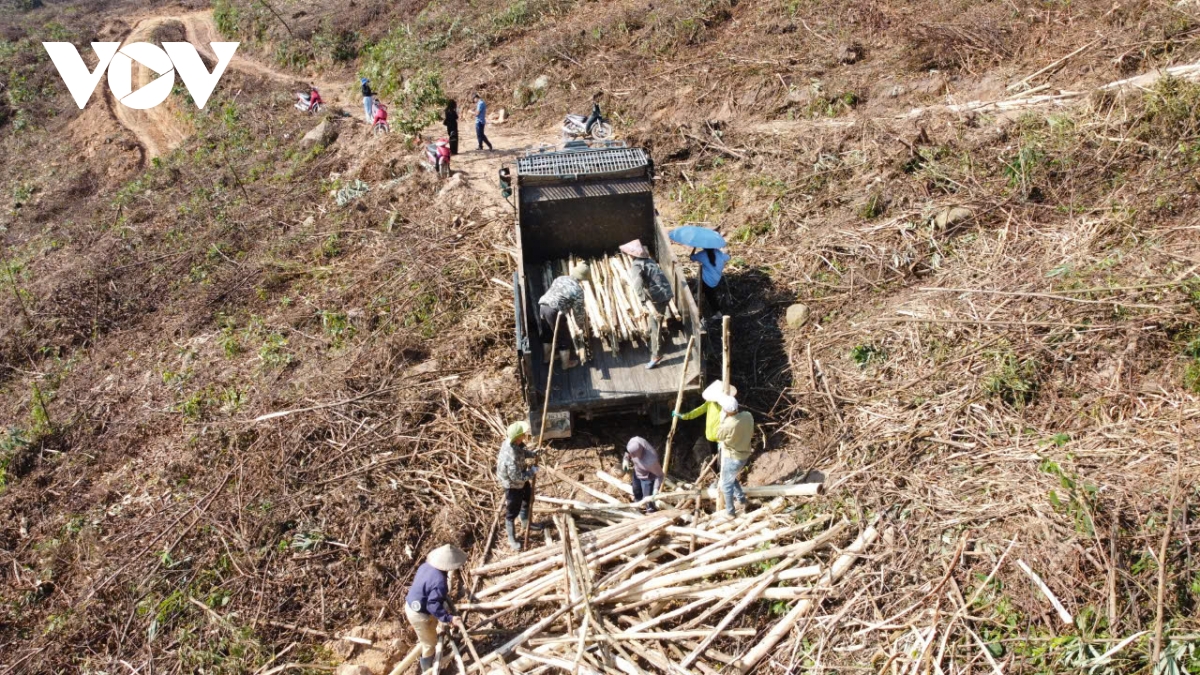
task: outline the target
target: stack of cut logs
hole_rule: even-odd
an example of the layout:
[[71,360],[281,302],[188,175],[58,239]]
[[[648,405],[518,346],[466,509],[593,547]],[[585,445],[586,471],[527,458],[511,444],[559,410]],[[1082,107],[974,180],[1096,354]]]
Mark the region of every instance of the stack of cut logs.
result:
[[[629,282],[630,263],[624,256],[616,255],[585,260],[591,269],[591,280],[582,282],[591,335],[587,336],[570,316],[566,316],[566,326],[578,353],[585,354],[588,337],[598,338],[612,352],[618,352],[620,343],[646,342],[648,338],[648,314],[655,310],[650,302],[640,301]],[[548,288],[555,278],[566,275],[584,260],[573,257],[569,259],[543,263],[541,271],[544,288]],[[681,318],[676,303],[672,299],[667,312],[676,319]]]
[[[734,518],[702,510],[701,500],[715,497],[712,490],[690,488],[660,493],[654,498],[662,510],[643,514],[639,507],[588,487],[586,494],[604,498],[589,502],[538,496],[539,502],[553,506],[537,513],[547,524],[544,545],[471,570],[477,590],[471,603],[459,603],[474,636],[459,643],[445,639],[444,664],[453,659],[457,673],[499,675],[564,671],[592,675],[651,673],[689,674],[744,673],[754,668],[816,608],[879,535],[874,521],[856,534],[851,523],[828,516],[805,518],[796,509],[796,499],[817,493],[818,485],[779,485],[745,489],[749,495],[776,496],[758,509]],[[550,468],[551,474],[579,485]]]

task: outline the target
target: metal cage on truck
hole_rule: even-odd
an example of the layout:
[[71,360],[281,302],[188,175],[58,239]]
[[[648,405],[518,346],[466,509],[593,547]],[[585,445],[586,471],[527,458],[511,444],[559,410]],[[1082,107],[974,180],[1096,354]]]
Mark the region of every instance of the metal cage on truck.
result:
[[621,244],[638,238],[650,249],[671,282],[682,323],[671,322],[662,342],[663,364],[647,371],[648,346],[623,344],[617,352],[604,351],[593,337],[593,359],[567,371],[555,367],[549,405],[546,438],[570,436],[573,416],[591,417],[622,412],[646,413],[663,421],[675,400],[689,338],[696,337],[686,376],[686,391],[698,391],[702,379],[701,326],[697,306],[653,205],[653,163],[646,150],[610,143],[531,152],[501,170],[501,189],[514,197],[519,264],[513,278],[516,346],[522,385],[535,435],[539,430],[547,373],[543,347],[551,339],[539,325],[537,300],[544,291],[539,270],[544,262],[573,256],[585,258],[614,254]]

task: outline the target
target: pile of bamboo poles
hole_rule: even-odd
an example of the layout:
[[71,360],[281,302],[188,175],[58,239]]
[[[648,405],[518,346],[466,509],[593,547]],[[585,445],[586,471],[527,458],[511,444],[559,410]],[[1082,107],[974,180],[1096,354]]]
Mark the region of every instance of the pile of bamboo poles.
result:
[[[591,269],[591,280],[582,282],[590,335],[585,335],[584,329],[568,315],[566,324],[578,353],[586,353],[586,340],[595,337],[611,352],[617,352],[621,343],[647,343],[649,334],[648,314],[656,311],[651,303],[639,299],[629,281],[630,263],[623,255],[614,255],[585,260],[576,257],[544,263],[541,270],[544,289],[548,288],[555,278],[568,274],[584,261]],[[681,316],[673,298],[668,307],[667,314],[678,320]]]
[[[458,603],[458,610],[470,613],[474,632],[521,611],[518,627],[492,633],[494,645],[481,656],[464,661],[455,650],[459,673],[499,675],[564,671],[598,675],[626,673],[744,673],[755,667],[813,609],[879,535],[873,522],[850,543],[851,523],[823,516],[802,521],[782,496],[743,516],[709,515],[697,507],[706,490],[658,494],[658,503],[675,507],[644,514],[632,505],[609,498],[596,502],[543,499],[557,508],[542,514],[554,525],[544,531],[545,545],[471,570],[482,585],[470,603]],[[748,611],[757,603],[794,603],[784,614]],[[804,494],[785,486],[767,486],[782,494]]]

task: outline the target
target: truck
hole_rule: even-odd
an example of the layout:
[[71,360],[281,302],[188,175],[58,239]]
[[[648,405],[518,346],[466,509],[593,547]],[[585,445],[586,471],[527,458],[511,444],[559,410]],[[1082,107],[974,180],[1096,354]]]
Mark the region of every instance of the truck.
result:
[[[668,421],[682,382],[684,394],[698,392],[703,377],[702,324],[697,304],[655,208],[653,196],[653,163],[647,151],[617,142],[595,144],[574,143],[528,152],[500,170],[500,189],[514,207],[517,268],[513,275],[516,353],[521,384],[534,437],[539,436],[544,403],[546,420],[545,439],[570,437],[577,416],[585,419],[622,413],[647,414],[655,424]],[[538,300],[545,291],[542,264],[570,257],[589,258],[615,254],[619,246],[637,238],[650,250],[671,283],[679,318],[668,322],[661,344],[662,364],[648,370],[649,350],[646,344],[623,343],[619,349],[605,348],[597,338],[590,338],[591,359],[563,371],[555,359],[549,398],[545,397],[550,356],[544,353],[551,341],[550,331],[539,319]],[[692,354],[684,359],[690,343]]]

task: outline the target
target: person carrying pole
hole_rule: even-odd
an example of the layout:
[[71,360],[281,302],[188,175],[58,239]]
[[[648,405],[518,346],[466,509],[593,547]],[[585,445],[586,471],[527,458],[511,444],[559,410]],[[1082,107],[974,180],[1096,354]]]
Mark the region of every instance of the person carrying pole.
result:
[[[588,328],[583,289],[581,282],[590,280],[590,269],[587,263],[580,263],[571,272],[569,276],[561,276],[554,279],[549,288],[538,300],[540,318],[548,331],[553,332],[558,314],[571,315],[583,335],[581,345],[586,346],[587,342]],[[569,360],[569,346],[566,350],[562,346],[570,343],[568,331],[562,330],[563,337],[557,341],[561,344],[550,345],[551,353],[560,350],[563,369],[574,367],[587,358],[585,353],[578,353],[579,361]]]
[[650,360],[646,365],[646,369],[654,369],[661,361],[661,337],[670,302],[674,298],[670,282],[662,269],[639,240],[633,240],[618,248],[632,259],[629,272],[629,282],[636,296],[643,302],[649,302],[652,308],[648,311],[650,352]]
[[370,125],[372,124],[374,115],[374,94],[369,84],[368,78],[361,78],[360,80],[363,103],[366,122]]
[[[664,472],[654,448],[648,441],[641,437],[635,436],[628,441],[625,454],[622,461],[622,469],[626,474],[632,472],[631,483],[633,499],[635,503],[656,495],[663,484]],[[650,500],[645,507],[645,512],[653,512],[657,510],[653,500]]]
[[722,395],[720,400],[721,412],[721,421],[717,430],[717,438],[722,455],[719,485],[719,490],[724,496],[726,513],[731,517],[736,515],[735,502],[743,511],[747,511],[748,501],[737,476],[747,463],[751,453],[751,443],[754,431],[754,417],[747,411],[739,411],[737,399],[730,395]]
[[[685,413],[678,413],[672,410],[672,416],[682,420],[692,420],[705,414],[705,432],[703,438],[709,444],[718,442],[718,429],[722,419],[722,410],[720,400],[726,387],[721,379],[712,382],[702,393],[703,403],[694,409]],[[737,390],[733,385],[729,385],[729,395],[736,396]],[[704,452],[698,441],[694,451],[698,454]]]
[[452,625],[461,629],[465,626],[461,618],[450,613],[447,604],[449,596],[448,573],[461,567],[467,560],[466,554],[457,546],[446,544],[431,552],[424,563],[420,565],[414,575],[405,603],[405,616],[415,631],[421,648],[419,663],[422,674],[432,668],[437,644],[437,632],[439,623]]
[[526,461],[536,457],[536,452],[527,448],[525,442],[530,432],[529,422],[519,421],[509,425],[506,434],[507,438],[501,446],[498,454],[496,471],[498,480],[505,493],[506,506],[505,517],[505,527],[509,545],[515,551],[521,551],[521,544],[516,538],[514,521],[519,518],[523,527],[530,528],[529,514],[533,496],[531,481],[538,470],[537,466],[529,466]]

